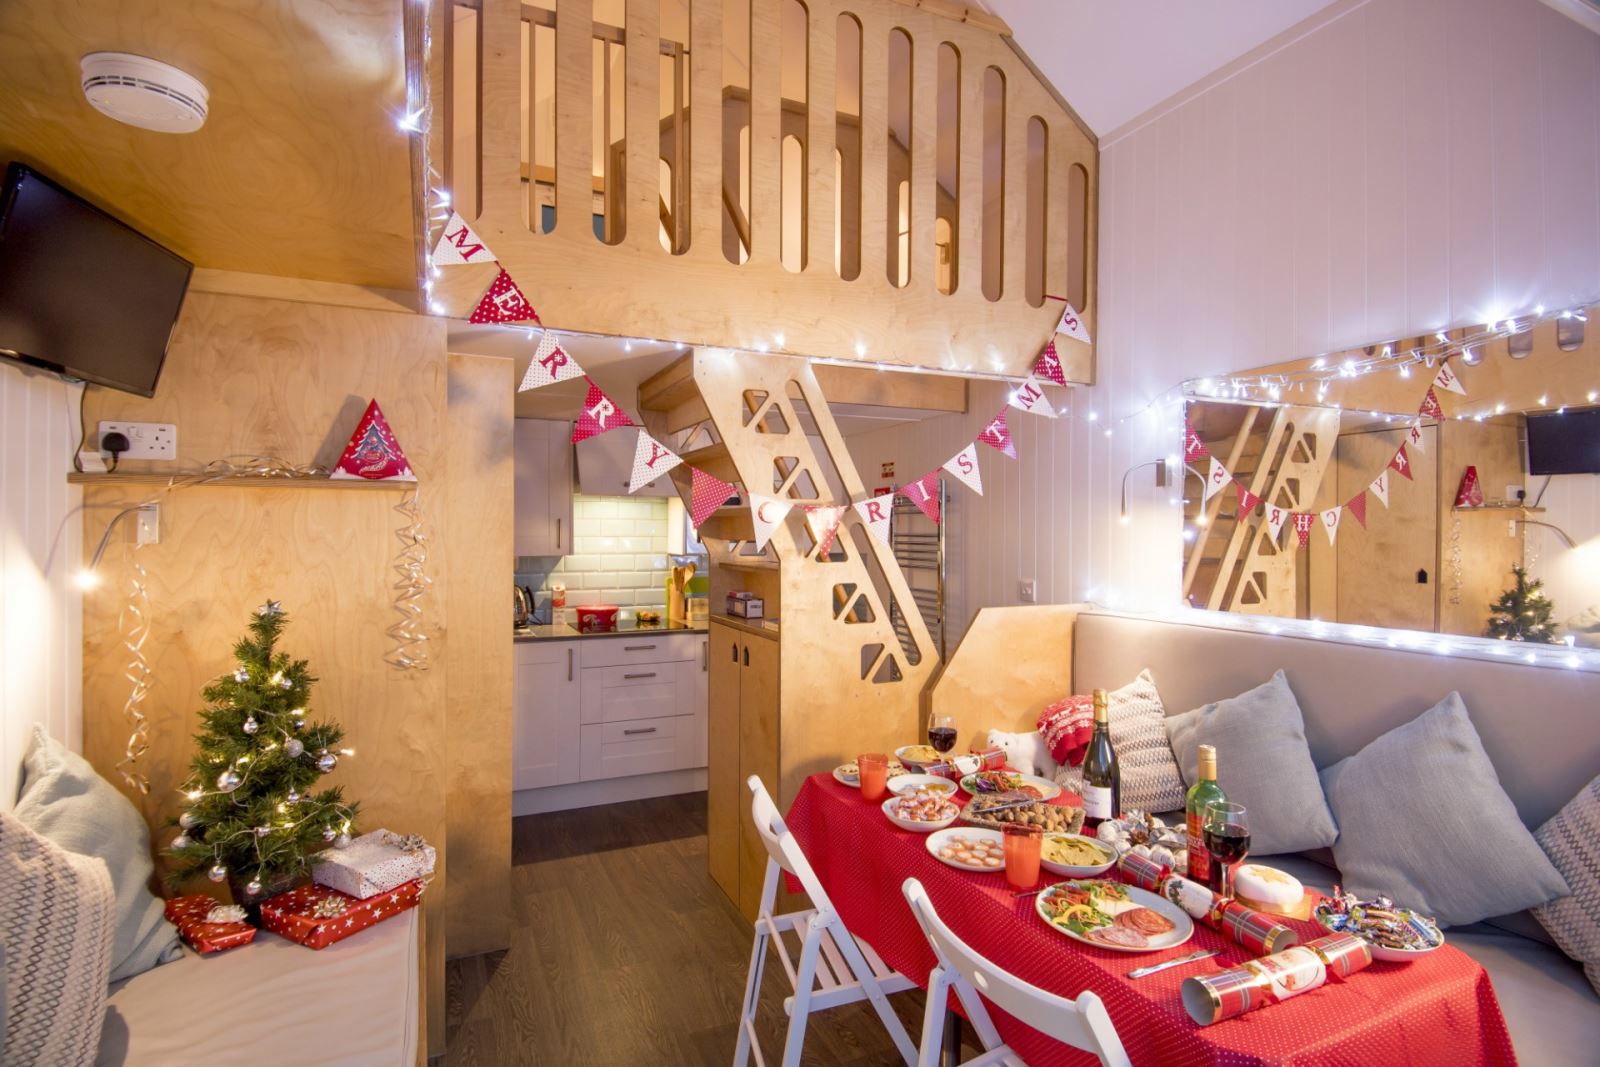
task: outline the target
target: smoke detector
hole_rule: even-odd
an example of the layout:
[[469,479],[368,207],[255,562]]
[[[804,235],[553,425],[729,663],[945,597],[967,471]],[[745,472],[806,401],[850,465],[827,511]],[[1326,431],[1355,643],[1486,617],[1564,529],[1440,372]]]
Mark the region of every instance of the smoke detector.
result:
[[185,72],[165,63],[132,54],[96,51],[81,59],[82,87],[88,102],[99,111],[116,120],[139,128],[168,133],[190,133],[201,128],[208,113],[208,91],[200,81]]

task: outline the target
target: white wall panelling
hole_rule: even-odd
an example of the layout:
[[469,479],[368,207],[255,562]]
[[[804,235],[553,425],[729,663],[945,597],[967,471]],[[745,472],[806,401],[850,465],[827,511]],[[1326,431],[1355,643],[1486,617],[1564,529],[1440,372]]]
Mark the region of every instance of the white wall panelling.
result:
[[9,809],[16,799],[20,767],[32,726],[37,722],[74,750],[81,750],[81,595],[71,580],[81,560],[80,522],[68,521],[80,508],[81,491],[65,481],[77,439],[77,386],[0,361],[0,804]]

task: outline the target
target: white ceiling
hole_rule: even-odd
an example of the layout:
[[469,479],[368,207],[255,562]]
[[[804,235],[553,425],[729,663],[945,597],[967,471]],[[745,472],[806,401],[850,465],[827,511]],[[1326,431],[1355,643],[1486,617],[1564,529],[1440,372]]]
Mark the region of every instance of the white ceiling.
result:
[[983,0],[986,6],[1009,23],[1016,42],[1097,135],[1103,136],[1323,8],[1335,0],[1229,0],[1225,2],[1184,0]]

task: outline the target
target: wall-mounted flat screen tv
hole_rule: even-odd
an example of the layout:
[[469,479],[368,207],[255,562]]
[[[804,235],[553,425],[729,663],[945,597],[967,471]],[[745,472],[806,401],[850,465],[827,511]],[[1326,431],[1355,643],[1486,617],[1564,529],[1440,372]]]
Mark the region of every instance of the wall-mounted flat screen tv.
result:
[[1600,473],[1600,407],[1556,413],[1526,416],[1529,471],[1531,475],[1584,474]]
[[146,397],[153,395],[191,272],[193,264],[26,166],[12,162],[0,190],[0,353],[42,368]]

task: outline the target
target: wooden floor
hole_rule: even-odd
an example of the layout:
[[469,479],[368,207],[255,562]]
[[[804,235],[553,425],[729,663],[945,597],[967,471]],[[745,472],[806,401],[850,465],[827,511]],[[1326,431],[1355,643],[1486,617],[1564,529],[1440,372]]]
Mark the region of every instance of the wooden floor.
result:
[[[435,1063],[450,1065],[731,1065],[753,932],[706,872],[705,793],[525,817],[513,821],[513,930],[510,950],[447,964],[447,1053]],[[865,1005],[853,1005],[812,1017],[803,1063],[835,1067],[899,1064],[900,1060],[877,1018]],[[761,1010],[762,1045],[775,1064],[782,1048],[786,983],[779,965],[769,960]],[[923,994],[916,990],[891,998],[915,1041],[921,1026]]]

